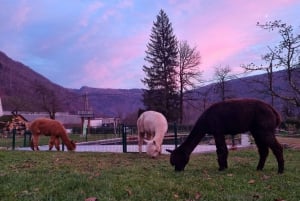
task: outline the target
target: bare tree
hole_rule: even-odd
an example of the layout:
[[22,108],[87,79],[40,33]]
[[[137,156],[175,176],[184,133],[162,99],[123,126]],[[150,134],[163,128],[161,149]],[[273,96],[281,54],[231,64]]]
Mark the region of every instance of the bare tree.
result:
[[23,99],[25,98],[20,94],[20,96],[9,96],[5,98],[5,103],[9,106],[7,107],[11,108],[11,112],[16,115],[21,111],[23,110],[23,111],[28,108],[28,104],[26,100],[27,99]]
[[199,51],[197,51],[196,47],[192,48],[188,45],[187,41],[180,41],[179,44],[178,58],[179,60],[178,62],[179,68],[179,119],[180,123],[182,123],[183,117],[183,105],[185,94],[184,92],[193,88],[195,88],[196,84],[200,82],[200,80],[202,73],[199,68],[200,62],[201,57]]
[[61,108],[61,100],[60,102],[54,90],[50,90],[52,89],[46,87],[43,85],[38,83],[37,85],[36,83],[36,92],[38,96],[41,100],[40,105],[41,103],[41,108],[46,111],[51,119],[55,119],[55,115]]
[[220,97],[222,101],[223,101],[228,98],[226,95],[226,93],[229,91],[228,87],[226,83],[227,80],[234,78],[234,76],[229,74],[231,73],[231,68],[229,66],[225,66],[225,67],[220,66],[215,68],[215,72],[214,74],[217,80],[216,89],[215,87],[216,93],[220,93]]
[[[217,93],[220,92],[220,96],[222,101],[227,100],[225,99],[229,98],[229,97],[227,93],[229,90],[228,84],[229,83],[225,82],[231,79],[235,78],[235,76],[231,75],[231,69],[229,66],[225,66],[225,67],[220,66],[215,68],[215,75],[217,80],[216,89],[215,89]],[[232,145],[232,149],[235,149],[235,145],[234,134],[231,134]]]
[[[281,40],[278,45],[277,45],[272,48],[268,46],[269,52],[261,57],[261,58],[269,64],[266,66],[258,66],[252,63],[252,64],[242,67],[249,71],[262,70],[267,71],[268,75],[268,87],[272,97],[278,97],[295,105],[300,108],[300,82],[298,78],[300,71],[300,34],[295,34],[292,26],[277,20],[275,21],[268,22],[265,24],[256,23],[259,27],[266,30],[271,31],[277,30],[281,38]],[[284,69],[286,73],[286,79],[289,90],[288,91],[286,86],[280,87],[274,87],[273,76],[273,71],[276,69]]]
[[265,71],[267,76],[267,81],[264,79],[259,79],[251,80],[252,83],[251,84],[254,82],[258,84],[262,85],[262,87],[255,87],[254,90],[260,93],[269,95],[271,98],[271,105],[273,106],[274,104],[275,96],[272,92],[274,89],[274,70],[275,70],[272,62],[274,58],[274,54],[271,55],[263,56],[262,59],[269,63],[268,65],[264,66],[263,65],[259,66],[254,66],[256,65],[252,63],[247,65],[242,65],[241,67],[245,69],[247,71]]
[[210,86],[206,86],[202,92],[198,92],[198,96],[199,96],[201,101],[200,102],[201,106],[199,107],[202,108],[202,111],[205,111],[208,106],[209,106],[211,101],[209,96],[211,92],[213,89],[213,85],[208,85]]

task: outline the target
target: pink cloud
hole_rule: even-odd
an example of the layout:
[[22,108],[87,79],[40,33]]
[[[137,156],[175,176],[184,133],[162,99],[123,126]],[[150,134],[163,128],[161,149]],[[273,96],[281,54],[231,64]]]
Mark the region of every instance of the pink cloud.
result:
[[89,21],[91,17],[91,15],[92,15],[98,10],[102,7],[103,7],[103,3],[96,1],[98,2],[94,2],[88,5],[86,9],[84,10],[81,18],[79,24],[84,27],[88,26],[89,25]]
[[133,4],[133,0],[122,0],[122,2],[121,0],[117,6],[118,7],[122,9],[130,7],[132,7],[134,3]]
[[114,9],[111,9],[107,10],[103,13],[101,17],[103,21],[107,21],[113,17],[118,15],[118,12]]
[[87,62],[84,66],[84,75],[82,78],[82,82],[84,83],[88,83],[88,85],[97,87],[106,88],[111,88],[114,86],[120,86],[123,82],[124,84],[124,74],[121,73],[123,72],[120,68],[120,64],[123,60],[120,58],[116,58],[113,60],[108,61],[104,61],[98,58],[93,58]]
[[[88,79],[90,83],[93,82],[93,86],[97,86],[101,87],[110,88],[113,86],[119,86],[125,83],[129,85],[131,84],[131,87],[136,87],[131,82],[126,83],[126,80],[131,80],[135,79],[138,83],[141,78],[142,64],[138,66],[136,60],[141,58],[141,52],[145,52],[144,40],[145,42],[145,34],[138,33],[136,34],[124,39],[120,39],[107,44],[110,44],[109,48],[105,49],[105,55],[99,55],[99,57],[94,57],[87,62],[84,66],[84,77]],[[103,82],[100,80],[109,80],[109,82]]]
[[174,29],[174,34],[181,40],[187,40],[192,47],[196,46],[202,57],[200,68],[204,71],[205,79],[210,80],[213,75],[214,67],[230,65],[235,73],[240,71],[240,64],[246,64],[260,59],[260,55],[266,51],[266,46],[278,41],[275,35],[256,27],[256,22],[263,22],[283,18],[299,25],[299,15],[295,8],[300,6],[299,0],[275,0],[256,1],[233,0],[228,1],[220,0],[211,1],[203,0],[190,0],[144,1],[124,0],[115,2],[105,1],[73,1],[71,10],[69,3],[64,1],[58,3],[54,1],[38,1],[34,4],[27,0],[15,2],[5,1],[1,5],[4,11],[0,13],[1,18],[6,19],[1,21],[1,31],[2,37],[0,42],[1,48],[14,58],[26,63],[35,65],[37,58],[47,61],[47,65],[33,66],[39,69],[43,75],[45,66],[52,66],[55,79],[60,80],[55,72],[62,71],[69,75],[64,77],[68,86],[75,80],[73,86],[79,87],[83,85],[102,87],[142,86],[140,81],[143,77],[142,66],[146,64],[144,60],[146,47],[150,35],[153,22],[161,8],[165,10],[169,17]]
[[[187,40],[192,45],[196,45],[202,56],[202,64],[200,67],[208,77],[211,76],[214,68],[221,65],[224,66],[228,65],[232,67],[234,71],[240,71],[240,64],[246,64],[252,62],[244,60],[243,59],[256,57],[254,56],[241,56],[244,51],[250,54],[249,50],[252,50],[252,47],[260,43],[266,43],[266,41],[270,40],[270,33],[265,32],[260,34],[259,31],[263,32],[256,25],[256,21],[264,22],[267,16],[269,18],[281,11],[295,1],[281,0],[283,1],[264,1],[258,4],[256,1],[237,1],[225,1],[214,3],[211,2],[207,5],[203,4],[204,1],[187,1],[184,8],[185,10],[197,6],[199,7],[199,12],[188,16],[186,20],[183,15],[176,18],[178,22],[175,26],[175,32],[179,34],[179,39]],[[206,6],[211,7],[206,10]],[[265,39],[267,35],[269,38]],[[256,56],[257,59],[260,55]]]
[[18,29],[18,31],[22,29],[28,21],[29,15],[31,11],[31,7],[27,5],[23,5],[23,4],[19,6],[12,16],[12,19],[11,26],[14,26],[17,31]]

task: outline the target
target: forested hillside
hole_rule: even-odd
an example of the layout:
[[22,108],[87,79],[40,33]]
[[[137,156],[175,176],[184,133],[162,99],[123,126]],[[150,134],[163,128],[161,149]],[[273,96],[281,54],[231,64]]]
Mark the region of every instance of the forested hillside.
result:
[[[68,112],[76,114],[78,110],[85,110],[85,96],[87,96],[88,108],[94,111],[96,115],[109,117],[120,116],[124,116],[129,113],[134,112],[139,108],[142,107],[141,97],[142,91],[141,89],[100,89],[89,87],[83,87],[79,89],[71,89],[65,88],[54,83],[34,71],[29,67],[17,61],[15,61],[0,51],[0,94],[3,104],[4,110],[9,111],[14,111],[45,112],[45,107],[53,107],[58,112]],[[42,99],[46,99],[45,103]]]
[[[74,114],[88,106],[88,109],[93,110],[96,116],[107,117],[115,117],[128,118],[128,116],[135,117],[139,108],[143,108],[142,97],[143,89],[103,89],[88,87],[86,86],[79,89],[71,89],[65,88],[54,83],[34,71],[29,67],[8,57],[4,53],[0,52],[0,95],[3,105],[5,111],[15,111],[44,112],[51,107],[57,112],[69,112]],[[262,99],[271,104],[271,97],[267,90],[267,78],[266,74],[259,75],[231,80],[226,82],[225,89],[226,98],[240,98],[245,97]],[[186,92],[185,104],[184,121],[188,123],[192,123],[206,107],[215,102],[221,100],[218,85],[214,83],[209,85],[198,87],[197,89]],[[273,105],[282,113],[287,112],[295,113],[292,115],[299,115],[299,109],[292,106],[276,97]],[[281,88],[288,92],[288,87],[286,84],[286,73],[282,71],[274,73],[275,88]],[[299,83],[300,76],[300,72],[298,68],[294,75]]]

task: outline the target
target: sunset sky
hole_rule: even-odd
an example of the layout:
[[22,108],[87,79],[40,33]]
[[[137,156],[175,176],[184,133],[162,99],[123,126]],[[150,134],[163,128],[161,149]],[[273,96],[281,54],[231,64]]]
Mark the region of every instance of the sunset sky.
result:
[[140,81],[145,75],[142,70],[142,66],[146,64],[144,60],[146,47],[151,33],[151,29],[160,9],[164,10],[168,16],[178,40],[186,40],[191,47],[196,46],[201,55],[201,61],[200,70],[204,72],[202,79],[207,80],[214,80],[214,67],[229,66],[234,74],[244,72],[240,65],[254,62],[261,65],[261,55],[267,52],[267,46],[274,46],[281,40],[275,32],[269,32],[256,26],[257,22],[263,23],[279,19],[293,26],[296,31],[300,33],[300,0],[184,0],[71,0],[0,0],[1,9],[0,14],[0,50],[13,59],[21,62],[56,83],[68,88],[78,88],[85,86],[100,88],[146,88]]

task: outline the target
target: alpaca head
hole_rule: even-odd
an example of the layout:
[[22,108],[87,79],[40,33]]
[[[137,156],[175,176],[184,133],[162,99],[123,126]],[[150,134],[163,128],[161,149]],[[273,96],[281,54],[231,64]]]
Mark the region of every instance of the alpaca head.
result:
[[147,143],[146,150],[147,154],[153,158],[156,158],[161,152],[160,148],[154,140],[143,140]]
[[186,165],[189,161],[189,155],[186,154],[186,153],[179,149],[176,149],[172,151],[173,150],[165,150],[171,153],[170,160],[170,162],[172,166],[175,166],[175,171],[183,171]]
[[70,146],[68,146],[68,150],[70,151],[74,151],[76,148],[76,142],[72,140],[70,142]]

